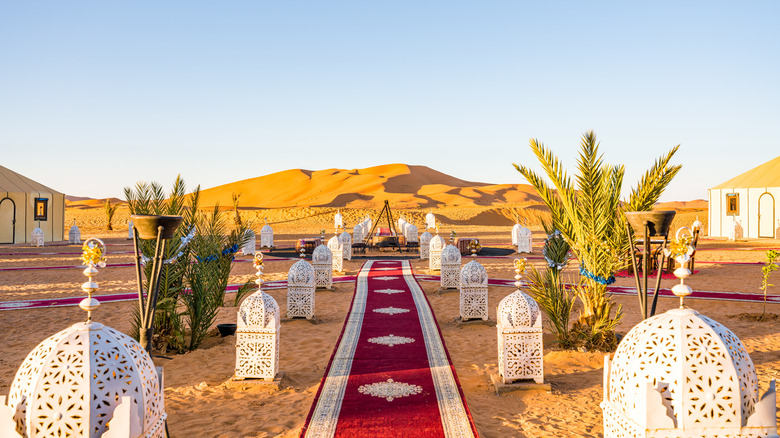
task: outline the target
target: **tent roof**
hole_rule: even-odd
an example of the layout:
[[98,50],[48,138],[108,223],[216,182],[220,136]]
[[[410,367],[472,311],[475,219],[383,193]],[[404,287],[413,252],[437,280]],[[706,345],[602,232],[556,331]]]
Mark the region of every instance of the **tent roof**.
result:
[[61,193],[35,181],[0,165],[0,192],[42,193],[61,194]]
[[751,188],[776,187],[780,187],[780,156],[775,158],[712,188],[714,189]]

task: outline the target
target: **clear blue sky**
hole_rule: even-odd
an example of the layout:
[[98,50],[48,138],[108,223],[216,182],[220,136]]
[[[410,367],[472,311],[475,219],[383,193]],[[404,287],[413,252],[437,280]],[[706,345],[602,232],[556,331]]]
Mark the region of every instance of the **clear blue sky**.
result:
[[461,1],[224,1],[214,2],[180,1],[8,1],[0,3],[0,164],[70,195],[120,198],[123,186],[154,179],[168,186],[179,172],[189,184],[209,187],[291,168],[356,168],[395,162],[424,165],[466,180],[500,183],[525,183],[510,163],[536,163],[527,145],[531,137],[548,144],[573,170],[580,135],[591,128],[597,132],[607,162],[626,164],[626,186],[631,186],[656,157],[676,144],[683,145],[675,161],[685,166],[662,200],[707,198],[707,189],[780,154],[780,1],[725,2]]

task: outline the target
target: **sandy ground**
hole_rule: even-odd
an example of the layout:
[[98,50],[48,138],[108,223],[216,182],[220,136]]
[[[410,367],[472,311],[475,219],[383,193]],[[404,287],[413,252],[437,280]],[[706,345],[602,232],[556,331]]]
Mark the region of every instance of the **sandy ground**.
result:
[[[211,337],[197,351],[154,359],[165,368],[165,400],[170,430],[174,437],[247,437],[298,436],[343,324],[352,298],[355,283],[341,283],[332,291],[316,292],[316,313],[323,323],[315,325],[301,319],[283,323],[281,330],[281,368],[290,379],[280,390],[257,386],[235,387],[226,384],[233,374],[235,359],[234,337]],[[437,295],[438,283],[422,282],[438,321],[481,437],[601,437],[602,353],[557,350],[552,335],[545,334],[545,378],[552,386],[552,392],[536,391],[495,395],[488,376],[497,372],[496,328],[483,325],[456,326],[453,321],[458,314],[458,294],[454,292]],[[778,240],[735,242],[702,238],[697,255],[699,272],[688,281],[695,293],[685,303],[729,327],[743,340],[756,366],[762,392],[780,372],[780,325],[777,321],[758,323],[732,317],[743,312],[761,312],[761,304],[697,300],[695,290],[760,292],[760,264],[724,264],[704,262],[762,262],[765,249],[780,247]],[[46,337],[85,317],[78,307],[0,311],[0,393],[7,394],[16,371],[28,353]],[[80,269],[0,271],[0,297],[2,301],[84,295],[78,287],[84,280]],[[30,255],[43,249],[18,246],[0,246],[0,260],[0,268],[27,266],[63,266],[80,264],[78,254]],[[102,268],[97,278],[102,294],[134,291],[135,283],[133,268]],[[458,236],[479,236],[485,246],[509,249],[509,226],[455,226]],[[106,303],[95,312],[94,319],[125,332],[130,329],[131,302]],[[131,263],[125,232],[91,232],[107,238],[109,263]],[[278,226],[275,239],[276,246],[292,246],[295,238],[319,234],[319,227],[298,228]],[[624,334],[639,321],[635,297],[621,296],[614,299],[623,306],[624,317],[618,331]],[[480,258],[492,279],[513,277],[511,258]],[[267,261],[266,280],[285,278],[291,261]],[[490,318],[494,320],[497,303],[513,289],[505,287],[490,287],[489,296]],[[249,263],[234,263],[231,284],[248,279],[254,271]],[[217,323],[235,322],[236,307],[222,308]],[[79,252],[78,245],[45,246],[44,252]],[[354,275],[366,258],[359,256],[344,265],[347,272]],[[285,289],[268,291],[286,312]],[[677,299],[660,299],[660,312],[677,306]],[[415,271],[424,274],[428,261],[412,260]],[[619,278],[618,285],[633,286],[632,278]],[[769,304],[769,312],[780,313],[780,305]],[[391,257],[397,254],[387,252],[373,256]],[[672,280],[664,280],[664,288],[676,283]],[[541,242],[541,233],[535,233],[535,243]],[[541,267],[540,258],[531,258],[534,264]],[[771,293],[780,295],[780,288],[774,287]],[[541,256],[538,246],[532,256]],[[569,267],[568,274],[574,276],[576,271]]]

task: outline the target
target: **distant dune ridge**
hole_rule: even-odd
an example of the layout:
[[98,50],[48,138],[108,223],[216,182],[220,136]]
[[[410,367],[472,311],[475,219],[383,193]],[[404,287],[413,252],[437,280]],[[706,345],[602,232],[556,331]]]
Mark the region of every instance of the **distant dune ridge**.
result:
[[390,164],[360,169],[330,169],[315,171],[300,169],[292,169],[223,185],[201,191],[201,206],[230,206],[232,193],[241,193],[240,203],[242,207],[266,208],[313,207],[378,208],[387,199],[394,208],[431,208],[441,206],[486,206],[509,203],[542,203],[532,186],[525,184],[493,184],[465,181],[424,166],[401,164]]

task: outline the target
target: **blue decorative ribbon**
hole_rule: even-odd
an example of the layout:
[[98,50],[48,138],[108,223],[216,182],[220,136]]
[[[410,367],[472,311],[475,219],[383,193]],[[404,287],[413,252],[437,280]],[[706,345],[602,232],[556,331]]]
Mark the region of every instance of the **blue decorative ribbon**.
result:
[[589,271],[582,265],[580,267],[580,275],[586,277],[603,285],[609,285],[615,282],[616,280],[614,275],[610,275],[609,279],[601,276],[598,276],[593,273]]
[[[237,244],[235,244],[230,247],[226,248],[222,251],[222,256],[230,255],[236,253],[239,249]],[[213,254],[206,257],[202,257],[196,256],[196,259],[200,262],[207,262],[214,261],[218,259],[218,255]],[[231,261],[235,260],[235,257],[231,257]]]

